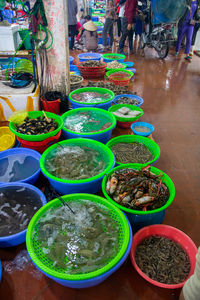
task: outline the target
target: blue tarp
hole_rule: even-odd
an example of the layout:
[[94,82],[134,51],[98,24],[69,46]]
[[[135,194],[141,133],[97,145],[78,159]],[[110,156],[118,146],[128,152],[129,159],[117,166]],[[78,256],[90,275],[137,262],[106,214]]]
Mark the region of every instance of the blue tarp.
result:
[[180,17],[185,13],[186,9],[186,0],[152,0],[152,5],[153,21],[152,19],[153,24],[170,23],[174,23],[179,20]]

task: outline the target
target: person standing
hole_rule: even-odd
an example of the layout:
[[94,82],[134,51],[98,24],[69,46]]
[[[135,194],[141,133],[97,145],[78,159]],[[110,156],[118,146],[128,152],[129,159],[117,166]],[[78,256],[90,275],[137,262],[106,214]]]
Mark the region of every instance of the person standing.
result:
[[120,8],[119,4],[120,0],[116,0],[117,8],[117,27],[118,39],[120,37],[121,33],[121,19],[119,15],[120,9]]
[[68,6],[68,30],[70,34],[71,38],[70,46],[69,49],[72,50],[73,50],[74,46],[74,42],[77,31],[76,29],[77,23],[77,17],[76,17],[78,10],[77,4],[76,0],[67,0]]
[[194,274],[188,279],[183,287],[179,300],[199,300],[200,298],[200,248],[199,246],[198,251],[196,258],[196,264]]
[[196,23],[194,26],[193,34],[192,39],[191,47],[190,50],[190,54],[188,55],[193,56],[195,45],[197,33],[200,27],[200,23]]
[[121,38],[119,42],[119,53],[125,54],[124,51],[124,47],[127,36],[128,36],[129,42],[129,49],[131,54],[133,50],[133,25],[135,22],[137,7],[137,0],[126,0],[124,13],[124,17],[122,19],[122,34]]
[[195,20],[198,20],[198,8],[200,4],[200,0],[187,0],[187,8],[185,13],[183,16],[180,20],[178,26],[178,37],[176,45],[176,51],[175,55],[177,56],[179,52],[183,38],[186,34],[186,45],[184,54],[185,53],[186,54],[185,59],[189,61],[192,57],[189,54],[192,41],[193,32],[194,28]]
[[[116,0],[108,0],[106,1],[105,18],[106,18],[105,21],[104,27],[102,32],[103,46],[103,51],[110,50],[112,49],[113,41],[113,32],[114,22],[116,19],[116,10],[117,12],[116,4]],[[107,44],[107,34],[109,34],[109,47]]]

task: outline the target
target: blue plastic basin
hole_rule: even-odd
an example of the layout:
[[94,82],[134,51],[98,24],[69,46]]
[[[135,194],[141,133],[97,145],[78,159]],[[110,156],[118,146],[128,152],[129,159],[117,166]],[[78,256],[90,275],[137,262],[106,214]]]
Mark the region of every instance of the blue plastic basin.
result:
[[74,59],[72,56],[69,56],[69,60],[70,64],[72,64]]
[[98,141],[105,144],[111,139],[112,133],[113,130],[115,126],[113,126],[113,128],[106,132],[92,135],[74,133],[66,131],[65,129],[62,130],[63,136],[67,139],[71,139],[78,138],[78,137],[90,139]]
[[72,99],[71,101],[68,97],[68,101],[72,104],[72,107],[73,109],[85,107],[94,107],[103,109],[107,110],[112,106],[113,100],[111,100],[107,102],[100,104],[92,104],[94,105],[88,104],[83,104],[75,102]]
[[[132,124],[131,127],[132,130],[134,134],[147,137],[148,136],[154,131],[154,126],[152,124],[144,122],[136,122]],[[134,129],[134,128],[138,126],[142,126],[147,127],[149,128],[149,132],[139,132]]]
[[[66,139],[81,138],[86,138],[98,141],[105,144],[110,140],[112,133],[113,130],[116,126],[116,120],[113,119],[113,124],[109,127],[107,131],[98,133],[99,132],[94,132],[90,134],[86,134],[77,132],[72,132],[72,131],[67,129],[64,124],[64,120],[65,120],[68,114],[70,114],[71,116],[70,111],[68,112],[67,112],[62,115],[63,123],[62,133],[63,135]],[[80,109],[77,111],[87,111],[84,109]],[[109,114],[109,112],[105,112],[104,114]],[[112,121],[111,119],[110,121]]]
[[135,105],[139,107],[143,104],[144,100],[142,98],[136,95],[130,94],[120,94],[122,95],[115,96],[114,100],[113,98],[113,103],[116,104],[118,104],[118,100],[122,97],[127,97],[135,99],[137,99],[140,103],[137,105]]
[[126,64],[127,68],[132,68],[134,64],[134,62],[127,61],[123,63]]
[[132,241],[132,230],[129,222],[127,218],[128,226],[129,224],[130,236],[129,243],[126,251],[124,255],[121,259],[115,266],[105,273],[99,276],[95,277],[91,279],[85,280],[78,280],[80,281],[74,280],[73,281],[67,280],[59,279],[49,275],[40,269],[39,269],[37,265],[35,265],[40,271],[48,277],[52,279],[58,283],[64,286],[71,288],[81,289],[86,288],[92,287],[98,285],[104,281],[112,274],[120,268],[125,261],[129,255],[131,249]]
[[[56,191],[63,195],[65,195],[77,193],[85,193],[94,194],[101,190],[101,186],[104,175],[108,172],[107,168],[111,170],[115,165],[115,159],[110,149],[109,150],[111,157],[112,155],[112,159],[109,163],[110,169],[108,166],[103,172],[102,176],[85,182],[85,180],[79,180],[74,183],[73,180],[63,180],[54,176],[51,179],[50,175],[52,175],[46,170],[45,163],[45,158],[46,156],[52,149],[57,147],[56,143],[54,145],[48,148],[42,155],[42,157],[40,161],[41,168],[44,175],[49,181],[49,182]],[[90,143],[92,148],[92,140],[79,138],[81,139],[75,139],[75,143],[79,140],[84,140],[85,144]],[[67,140],[68,141],[63,141],[58,144],[61,144],[67,145],[71,143],[71,142]],[[103,149],[104,149],[105,153],[106,154],[108,147],[102,144],[102,143],[98,143],[101,144]],[[96,140],[95,143],[97,143]]]
[[[116,60],[116,59],[105,59],[104,57],[104,62],[108,63],[113,61]],[[122,63],[124,63],[124,59],[117,59],[117,61],[117,62]]]
[[[65,183],[51,179],[52,178],[47,177],[52,187],[58,192],[63,195],[78,193],[87,193],[94,194],[101,190],[101,186],[102,182],[104,176],[101,177],[95,180],[93,180],[87,183],[81,183],[75,184],[69,183]],[[115,166],[115,162],[114,161],[112,168]]]
[[[101,54],[95,53],[82,53],[78,55],[79,61],[82,62],[90,60],[93,60],[100,61],[100,60],[102,56]],[[90,59],[84,57],[86,57],[89,56],[93,58]]]
[[[11,247],[24,243],[26,239],[26,233],[27,229],[15,234],[3,237],[0,237],[0,247],[4,248],[9,247]],[[42,205],[45,205],[47,203],[46,198],[42,192],[37,188],[32,185],[25,183],[16,182],[14,183],[8,183],[0,185],[0,192],[2,188],[11,187],[22,187],[20,188],[26,187],[26,188],[35,192],[38,194],[42,203]],[[28,228],[28,225],[27,226]]]
[[99,21],[99,17],[97,16],[92,16],[91,20],[94,22],[98,22]]
[[137,215],[126,212],[124,212],[126,215],[132,227],[133,233],[135,233],[142,228],[146,226],[157,224],[161,224],[164,218],[165,214],[165,210],[159,212],[145,215]]
[[[14,148],[12,149],[11,149],[0,152],[0,184],[4,184],[8,182],[24,182],[32,184],[34,184],[37,180],[40,174],[40,167],[39,163],[41,155],[36,151],[30,149],[24,148]],[[11,165],[12,164],[8,162],[13,158],[15,158],[15,162],[12,167],[12,170],[10,166],[10,172],[14,172],[20,175],[22,179],[11,179],[11,181],[5,177],[6,175],[6,170],[8,173],[9,163],[11,167]],[[24,169],[17,173],[17,170],[22,163],[20,160],[24,159],[24,157],[27,157],[27,161],[24,165]],[[34,167],[33,172],[29,172],[31,166],[33,166]],[[27,172],[27,176],[26,178],[24,172]]]

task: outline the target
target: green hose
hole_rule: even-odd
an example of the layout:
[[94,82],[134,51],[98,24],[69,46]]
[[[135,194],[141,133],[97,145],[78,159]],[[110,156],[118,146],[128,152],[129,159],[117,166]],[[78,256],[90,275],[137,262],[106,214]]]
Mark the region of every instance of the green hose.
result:
[[7,79],[9,66],[10,64],[13,60],[17,54],[17,53],[26,39],[30,33],[31,32],[28,32],[23,40],[19,46],[10,60],[7,67],[6,72],[6,81]]

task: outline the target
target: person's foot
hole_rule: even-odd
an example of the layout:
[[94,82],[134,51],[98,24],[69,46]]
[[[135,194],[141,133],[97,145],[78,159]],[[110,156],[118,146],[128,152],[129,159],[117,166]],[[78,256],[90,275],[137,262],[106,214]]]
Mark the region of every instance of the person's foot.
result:
[[134,53],[133,49],[129,49],[129,53],[130,55],[133,54],[134,54]]
[[193,56],[193,52],[190,52],[189,55],[190,56],[192,57]]
[[107,52],[107,48],[105,47],[103,47],[101,52]]
[[185,61],[186,59],[189,63],[191,61],[192,57],[189,55],[188,54],[185,58]]
[[178,54],[180,53],[176,52],[175,51],[174,56],[178,56]]
[[112,47],[107,47],[107,51],[112,51]]
[[122,51],[120,52],[119,53],[119,54],[126,55],[127,55],[129,54],[123,51]]

